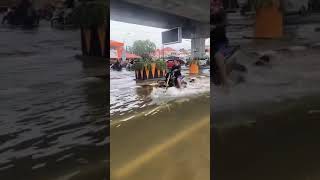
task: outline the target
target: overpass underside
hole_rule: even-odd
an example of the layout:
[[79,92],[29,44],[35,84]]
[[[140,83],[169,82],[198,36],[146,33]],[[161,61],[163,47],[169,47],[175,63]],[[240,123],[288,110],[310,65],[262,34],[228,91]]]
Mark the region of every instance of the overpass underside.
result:
[[110,0],[110,16],[111,20],[119,21],[129,23],[160,28],[169,29],[176,27],[182,27],[182,39],[191,39],[192,53],[194,57],[201,57],[205,55],[205,39],[210,37],[210,1],[208,0],[201,1],[189,0]]

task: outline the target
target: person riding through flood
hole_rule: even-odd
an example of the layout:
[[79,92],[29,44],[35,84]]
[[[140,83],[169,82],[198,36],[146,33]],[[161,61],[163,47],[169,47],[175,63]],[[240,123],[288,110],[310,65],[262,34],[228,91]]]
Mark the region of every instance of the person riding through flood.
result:
[[[171,69],[170,74],[174,76],[175,82],[173,83],[175,83],[177,88],[181,88],[182,87],[182,83],[181,83],[183,76],[182,78],[181,70],[181,66],[179,61],[178,60],[174,60],[174,64]],[[167,76],[169,75],[168,73],[166,78],[170,78]]]
[[122,70],[122,66],[120,62],[120,60],[116,60],[116,62],[115,63],[111,65],[111,68],[114,70],[121,71]]

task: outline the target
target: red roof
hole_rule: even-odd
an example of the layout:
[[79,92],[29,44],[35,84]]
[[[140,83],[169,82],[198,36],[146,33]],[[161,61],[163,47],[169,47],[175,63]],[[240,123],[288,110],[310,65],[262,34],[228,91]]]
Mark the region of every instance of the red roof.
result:
[[167,47],[163,49],[156,49],[154,53],[161,53],[165,52],[176,51],[176,50],[170,47]]
[[125,44],[117,41],[110,40],[110,47],[123,47],[124,45]]
[[127,59],[131,59],[142,58],[140,56],[126,52],[126,57]]
[[162,50],[164,51],[176,51],[176,50],[170,47],[167,47]]

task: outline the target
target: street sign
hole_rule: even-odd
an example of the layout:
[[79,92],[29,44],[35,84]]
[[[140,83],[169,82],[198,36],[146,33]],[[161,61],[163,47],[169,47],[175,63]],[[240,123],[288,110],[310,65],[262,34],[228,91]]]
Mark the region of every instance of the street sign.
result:
[[182,41],[182,31],[181,27],[176,27],[178,28],[174,28],[167,31],[162,32],[162,44],[166,45],[170,44],[181,43]]

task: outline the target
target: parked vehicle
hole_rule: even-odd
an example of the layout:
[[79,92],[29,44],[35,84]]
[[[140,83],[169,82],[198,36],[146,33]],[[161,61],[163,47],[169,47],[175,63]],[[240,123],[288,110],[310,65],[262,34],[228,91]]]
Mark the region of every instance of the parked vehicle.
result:
[[309,1],[311,0],[284,0],[283,3],[284,9],[286,14],[291,14],[298,13],[303,16],[308,14],[309,8]]
[[208,59],[206,58],[201,58],[203,59],[199,59],[199,65],[202,66],[207,66],[208,64]]
[[56,9],[54,13],[52,18],[51,19],[51,27],[63,27],[67,25],[73,25],[72,22],[72,10],[70,9]]
[[35,10],[30,6],[26,6],[21,5],[21,6],[10,8],[7,11],[3,17],[1,24],[7,24],[16,26],[31,27],[35,27],[39,25],[39,17],[37,11]]

